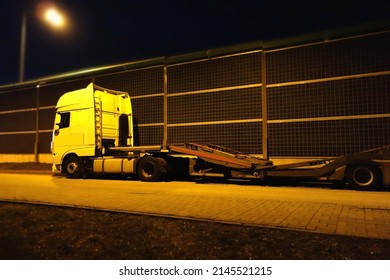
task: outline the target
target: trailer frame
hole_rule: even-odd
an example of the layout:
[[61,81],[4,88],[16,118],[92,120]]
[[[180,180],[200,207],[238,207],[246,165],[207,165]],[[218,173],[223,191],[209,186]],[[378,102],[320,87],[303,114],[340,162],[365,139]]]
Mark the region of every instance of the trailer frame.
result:
[[175,158],[189,159],[188,175],[204,177],[220,177],[228,179],[234,178],[245,179],[288,178],[293,179],[314,180],[338,182],[347,182],[352,188],[375,189],[384,185],[390,185],[390,145],[360,152],[355,154],[345,155],[339,157],[320,159],[288,164],[274,165],[272,161],[216,145],[207,145],[192,143],[169,145],[164,149],[160,146],[114,147],[110,150],[130,153],[132,158],[136,158],[134,170],[143,181],[156,181],[162,179],[164,174],[172,171],[171,165]]

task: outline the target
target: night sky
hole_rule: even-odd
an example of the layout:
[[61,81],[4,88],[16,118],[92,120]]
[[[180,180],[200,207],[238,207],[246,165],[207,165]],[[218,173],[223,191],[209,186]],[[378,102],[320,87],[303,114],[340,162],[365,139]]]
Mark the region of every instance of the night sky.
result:
[[[278,39],[298,35],[340,28],[390,19],[390,1],[377,0],[337,1],[309,1],[243,0],[239,1],[199,0],[166,0],[162,1],[134,0],[58,0],[53,2],[68,14],[70,24],[68,32],[56,32],[31,13],[28,18],[25,71],[25,80],[58,74],[71,71],[112,64],[121,63],[162,56],[170,56],[255,41]],[[0,0],[1,19],[0,24],[1,43],[0,48],[0,85],[15,83],[18,78],[21,18],[23,11],[34,11],[37,4],[43,1],[31,0]]]

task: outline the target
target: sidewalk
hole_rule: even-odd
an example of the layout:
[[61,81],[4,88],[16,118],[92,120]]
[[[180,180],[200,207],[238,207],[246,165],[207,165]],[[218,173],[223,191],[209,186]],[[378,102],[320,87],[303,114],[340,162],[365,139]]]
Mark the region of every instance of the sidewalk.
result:
[[[195,219],[199,219],[246,225],[291,229],[296,230],[331,234],[353,236],[371,238],[390,239],[390,201],[388,207],[373,208],[365,205],[357,206],[349,205],[342,202],[333,203],[321,202],[312,202],[309,197],[306,201],[298,201],[272,198],[266,199],[260,199],[256,197],[248,198],[241,197],[234,189],[228,196],[214,196],[197,198],[189,197],[183,197],[179,200],[175,198],[167,198],[163,201],[147,200],[142,202],[149,204],[136,210],[140,212],[144,211],[150,213],[168,215],[176,217],[191,217]],[[276,193],[279,188],[273,188]]]
[[[106,180],[69,180],[59,177],[55,180],[51,177],[44,176],[45,183],[55,185],[43,187],[44,183],[38,183],[19,190],[6,186],[2,189],[5,200],[25,200],[56,205],[65,205],[140,214],[209,221],[247,225],[280,228],[322,233],[373,238],[390,239],[390,192],[357,192],[345,190],[330,191],[312,188],[266,187],[245,186],[213,184],[196,184],[192,182],[174,182],[148,183],[137,181],[128,181],[114,180],[110,181],[110,187],[104,186]],[[48,171],[12,170],[12,173],[34,173],[52,174]],[[324,195],[328,194],[329,198],[323,199]],[[100,182],[104,185],[99,186]]]
[[[278,202],[272,201],[268,201],[263,204],[258,206],[254,212],[258,213],[255,220],[257,225],[262,225],[281,228],[285,228],[323,233],[364,237],[390,239],[390,209],[372,209],[336,204],[308,202],[298,203],[283,201]],[[230,219],[240,223],[240,220],[232,216]],[[233,212],[240,212],[237,206]]]

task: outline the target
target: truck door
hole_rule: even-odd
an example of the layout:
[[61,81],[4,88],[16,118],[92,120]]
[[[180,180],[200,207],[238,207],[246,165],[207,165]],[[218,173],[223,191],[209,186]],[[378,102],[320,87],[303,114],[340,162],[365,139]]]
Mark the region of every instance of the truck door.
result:
[[55,124],[54,132],[53,137],[54,147],[56,147],[69,146],[70,138],[70,112],[63,112],[59,113],[56,113]]

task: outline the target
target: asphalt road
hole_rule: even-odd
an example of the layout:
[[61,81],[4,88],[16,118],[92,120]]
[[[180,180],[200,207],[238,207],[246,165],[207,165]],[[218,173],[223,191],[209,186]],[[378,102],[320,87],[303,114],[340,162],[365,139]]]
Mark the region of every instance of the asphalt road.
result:
[[390,192],[371,192],[325,188],[295,187],[273,187],[237,184],[220,184],[212,183],[202,184],[194,182],[168,182],[150,183],[132,180],[84,179],[67,179],[63,177],[44,175],[14,174],[0,174],[0,200],[17,201],[113,210],[134,213],[143,213],[147,214],[252,225],[258,225],[348,235],[383,238],[390,239]]

